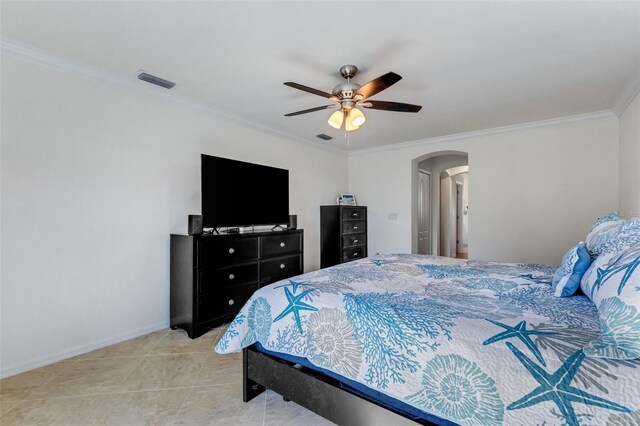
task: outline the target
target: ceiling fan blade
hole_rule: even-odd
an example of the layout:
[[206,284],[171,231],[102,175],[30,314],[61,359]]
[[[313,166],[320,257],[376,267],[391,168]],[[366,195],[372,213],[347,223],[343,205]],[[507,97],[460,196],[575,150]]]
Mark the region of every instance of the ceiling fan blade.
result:
[[306,86],[297,83],[291,82],[285,82],[284,85],[300,90],[313,94],[334,100],[338,100],[339,99],[330,93],[326,92]]
[[286,117],[289,117],[308,113],[327,109],[332,108],[336,108],[339,106],[335,104],[330,104],[332,105],[327,105],[313,108],[294,112],[292,113],[285,114]]
[[358,89],[354,94],[359,95],[364,99],[370,97],[384,90],[397,82],[403,78],[401,76],[393,72],[390,72],[369,82],[364,85]]
[[407,112],[416,113],[421,110],[422,106],[403,103],[394,102],[386,101],[379,101],[371,100],[360,104],[365,108],[381,110],[389,111],[402,112]]

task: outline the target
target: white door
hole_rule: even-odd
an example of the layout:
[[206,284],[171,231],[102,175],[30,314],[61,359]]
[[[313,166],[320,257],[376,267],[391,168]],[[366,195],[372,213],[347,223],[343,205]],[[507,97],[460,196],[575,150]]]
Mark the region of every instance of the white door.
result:
[[464,253],[463,236],[463,205],[462,201],[463,185],[458,183],[456,186],[456,236],[456,253]]
[[418,178],[418,254],[431,254],[431,214],[430,185],[431,177],[429,173],[420,170]]

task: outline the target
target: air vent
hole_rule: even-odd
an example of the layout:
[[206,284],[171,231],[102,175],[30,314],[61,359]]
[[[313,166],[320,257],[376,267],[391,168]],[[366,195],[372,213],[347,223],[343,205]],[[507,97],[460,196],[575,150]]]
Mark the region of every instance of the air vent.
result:
[[326,141],[333,139],[331,136],[324,134],[319,134],[315,136]]
[[175,85],[175,83],[143,72],[138,75],[138,79],[167,89],[172,89]]

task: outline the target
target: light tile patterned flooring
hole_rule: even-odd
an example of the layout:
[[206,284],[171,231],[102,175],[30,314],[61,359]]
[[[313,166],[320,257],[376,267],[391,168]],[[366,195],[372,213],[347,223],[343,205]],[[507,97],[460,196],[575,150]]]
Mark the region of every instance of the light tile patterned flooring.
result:
[[213,348],[224,331],[221,326],[194,340],[189,339],[184,331],[163,330],[107,347],[47,366],[4,379],[0,381],[0,425],[120,425],[245,425],[312,426],[333,424],[292,402],[285,402],[280,395],[268,390],[247,404],[242,401],[241,370],[241,354],[220,355],[213,352]]

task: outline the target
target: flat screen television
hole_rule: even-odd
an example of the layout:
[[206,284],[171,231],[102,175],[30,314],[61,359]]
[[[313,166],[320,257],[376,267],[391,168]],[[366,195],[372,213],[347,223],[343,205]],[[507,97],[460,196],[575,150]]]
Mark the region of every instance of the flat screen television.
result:
[[203,226],[207,228],[233,227],[257,225],[274,225],[288,223],[289,215],[289,170],[201,154],[201,187]]

